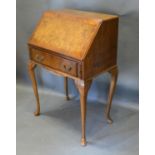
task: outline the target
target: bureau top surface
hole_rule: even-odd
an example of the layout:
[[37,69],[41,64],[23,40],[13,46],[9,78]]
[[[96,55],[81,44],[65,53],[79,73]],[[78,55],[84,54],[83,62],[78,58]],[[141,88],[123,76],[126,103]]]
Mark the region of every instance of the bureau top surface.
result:
[[36,27],[36,28],[31,37],[29,40],[29,44],[32,45],[46,49],[65,55],[81,60],[84,58],[88,51],[96,35],[101,24],[104,20],[109,20],[113,18],[117,18],[117,16],[110,15],[98,13],[87,12],[83,11],[71,10],[61,10],[57,11],[48,11],[44,13],[40,20],[40,21]]

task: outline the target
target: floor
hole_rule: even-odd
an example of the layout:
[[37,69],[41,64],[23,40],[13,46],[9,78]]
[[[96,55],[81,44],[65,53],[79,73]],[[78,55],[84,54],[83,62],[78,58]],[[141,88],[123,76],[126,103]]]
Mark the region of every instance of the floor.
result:
[[111,126],[107,124],[103,114],[104,108],[104,104],[98,103],[95,101],[88,101],[87,112],[87,122],[86,126],[87,140],[88,141],[87,146],[84,147],[80,146],[81,129],[80,118],[80,112],[79,101],[73,98],[69,101],[65,101],[64,96],[52,92],[40,90],[41,114],[40,116],[36,117],[32,114],[35,108],[35,101],[34,96],[32,92],[32,88],[27,86],[17,85],[17,155],[138,155],[139,153],[139,113],[137,110],[129,109],[114,105],[113,105],[111,113],[114,122]]

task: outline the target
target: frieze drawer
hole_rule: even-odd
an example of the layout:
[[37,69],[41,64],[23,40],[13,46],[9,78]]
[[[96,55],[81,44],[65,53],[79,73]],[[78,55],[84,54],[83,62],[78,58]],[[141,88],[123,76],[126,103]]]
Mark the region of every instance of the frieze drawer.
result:
[[37,62],[37,63],[45,65],[49,67],[53,67],[51,68],[56,69],[58,70],[69,74],[73,76],[77,76],[77,62],[75,62],[71,60],[66,59],[55,55],[49,54],[45,52],[41,51],[37,49],[33,49],[32,47],[31,52],[31,58],[32,60]]

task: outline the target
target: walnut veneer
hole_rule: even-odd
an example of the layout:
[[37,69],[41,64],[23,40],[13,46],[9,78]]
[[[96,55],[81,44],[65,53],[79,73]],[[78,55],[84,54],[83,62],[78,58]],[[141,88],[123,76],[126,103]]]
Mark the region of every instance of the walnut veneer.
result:
[[106,108],[105,113],[108,123],[112,123],[112,120],[110,116],[110,112],[112,100],[113,95],[116,84],[118,72],[117,61],[117,46],[118,24],[118,18],[117,16],[100,13],[87,12],[83,11],[75,10],[60,10],[56,11],[49,11],[45,12],[28,42],[29,50],[29,60],[28,67],[30,76],[32,81],[34,92],[36,98],[37,104],[37,109],[35,115],[40,115],[40,107],[39,98],[35,76],[34,70],[37,65],[39,65],[45,68],[50,71],[59,75],[64,76],[64,85],[66,93],[66,99],[69,100],[68,91],[68,78],[72,78],[75,82],[75,84],[80,94],[81,118],[82,129],[82,133],[81,144],[84,145],[86,144],[85,128],[86,116],[86,103],[88,91],[90,87],[94,77],[100,74],[105,72],[109,72],[111,76],[111,81],[108,100]]

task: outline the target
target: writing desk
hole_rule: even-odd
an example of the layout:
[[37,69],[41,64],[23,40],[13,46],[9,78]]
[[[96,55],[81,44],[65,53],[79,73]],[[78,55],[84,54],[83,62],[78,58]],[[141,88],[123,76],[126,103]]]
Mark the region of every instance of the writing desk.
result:
[[105,112],[105,115],[108,123],[112,123],[112,120],[110,116],[110,112],[112,100],[113,95],[116,84],[118,72],[117,61],[117,46],[118,24],[118,18],[117,16],[100,13],[88,12],[76,10],[58,10],[56,11],[46,11],[42,16],[36,28],[28,42],[29,52],[29,58],[28,67],[37,103],[37,108],[35,114],[37,117],[40,113],[40,107],[39,98],[35,76],[34,70],[37,65],[46,68],[46,69],[64,77],[64,84],[66,92],[66,98],[69,99],[68,94],[68,78],[73,79],[78,90],[80,95],[81,119],[82,128],[82,132],[81,145],[86,145],[85,127],[86,117],[86,104],[87,94],[93,80],[93,78],[102,73],[107,72],[111,73],[111,81],[108,100]]

